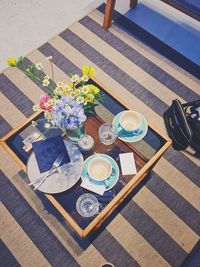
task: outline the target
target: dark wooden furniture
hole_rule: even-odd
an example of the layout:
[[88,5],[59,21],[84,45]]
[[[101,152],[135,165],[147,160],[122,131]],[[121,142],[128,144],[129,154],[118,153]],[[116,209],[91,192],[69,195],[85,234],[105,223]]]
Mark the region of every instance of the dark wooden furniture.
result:
[[[104,15],[103,28],[107,30],[109,28],[110,28],[112,20],[112,16],[116,0],[107,0],[106,5],[105,13]],[[130,0],[130,8],[132,8],[136,7],[138,0]]]

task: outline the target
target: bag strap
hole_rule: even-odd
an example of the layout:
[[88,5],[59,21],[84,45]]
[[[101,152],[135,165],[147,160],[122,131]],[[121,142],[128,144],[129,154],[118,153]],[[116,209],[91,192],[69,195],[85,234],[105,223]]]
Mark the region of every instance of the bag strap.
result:
[[182,104],[183,107],[191,107],[189,106],[199,107],[200,105],[200,99],[198,100],[196,100]]
[[186,153],[199,159],[200,159],[200,152],[196,152],[196,151],[192,153],[192,152],[187,149],[188,150],[183,151]]
[[191,107],[191,110],[190,108],[192,115],[196,115],[193,117],[190,116],[191,118],[196,120],[197,119],[199,118],[199,112],[194,108],[196,107]]

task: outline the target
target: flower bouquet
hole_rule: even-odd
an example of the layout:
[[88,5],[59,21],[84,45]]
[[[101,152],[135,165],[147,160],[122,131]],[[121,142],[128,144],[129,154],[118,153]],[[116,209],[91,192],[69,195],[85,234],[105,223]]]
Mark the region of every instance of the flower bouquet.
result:
[[[89,66],[84,66],[82,69],[82,75],[80,76],[77,74],[69,73],[69,81],[65,83],[60,81],[55,84],[54,79],[54,74],[52,61],[52,57],[50,55],[47,59],[51,65],[51,72],[52,79],[47,75],[43,72],[43,67],[41,63],[34,64],[25,66],[23,56],[18,59],[12,58],[8,58],[7,62],[10,66],[15,67],[19,69],[25,73],[29,78],[36,82],[39,82],[43,87],[47,89],[47,93],[42,94],[40,98],[39,104],[34,105],[33,108],[34,111],[44,111],[44,117],[47,121],[51,123],[53,127],[58,127],[64,130],[68,133],[76,132],[76,140],[78,137],[78,130],[82,129],[80,133],[84,131],[83,125],[87,118],[86,115],[93,112],[95,106],[98,105],[98,101],[102,98],[99,88],[89,83],[89,79],[95,75],[95,71],[93,67]],[[38,122],[32,122],[33,125],[36,126]]]

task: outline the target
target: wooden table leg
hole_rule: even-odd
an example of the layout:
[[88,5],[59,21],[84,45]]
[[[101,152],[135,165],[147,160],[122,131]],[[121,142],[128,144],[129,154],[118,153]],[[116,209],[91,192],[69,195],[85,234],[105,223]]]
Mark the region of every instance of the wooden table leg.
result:
[[105,13],[104,15],[103,28],[107,30],[111,25],[112,17],[112,15],[114,8],[116,0],[107,0],[106,5]]
[[137,6],[138,0],[130,0],[130,8],[135,8]]

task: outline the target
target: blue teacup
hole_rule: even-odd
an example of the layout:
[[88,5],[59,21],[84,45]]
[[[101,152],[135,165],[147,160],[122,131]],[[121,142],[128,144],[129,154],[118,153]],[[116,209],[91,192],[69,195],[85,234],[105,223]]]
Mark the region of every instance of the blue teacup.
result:
[[125,132],[130,133],[135,133],[140,129],[142,121],[142,117],[140,113],[136,112],[137,111],[127,110],[129,111],[126,111],[120,116],[119,120],[120,126]]
[[96,182],[101,182],[105,180],[110,177],[110,176],[112,172],[112,166],[109,160],[105,158],[100,156],[96,156],[89,162],[88,167],[88,173],[89,175],[92,179],[98,181]]

